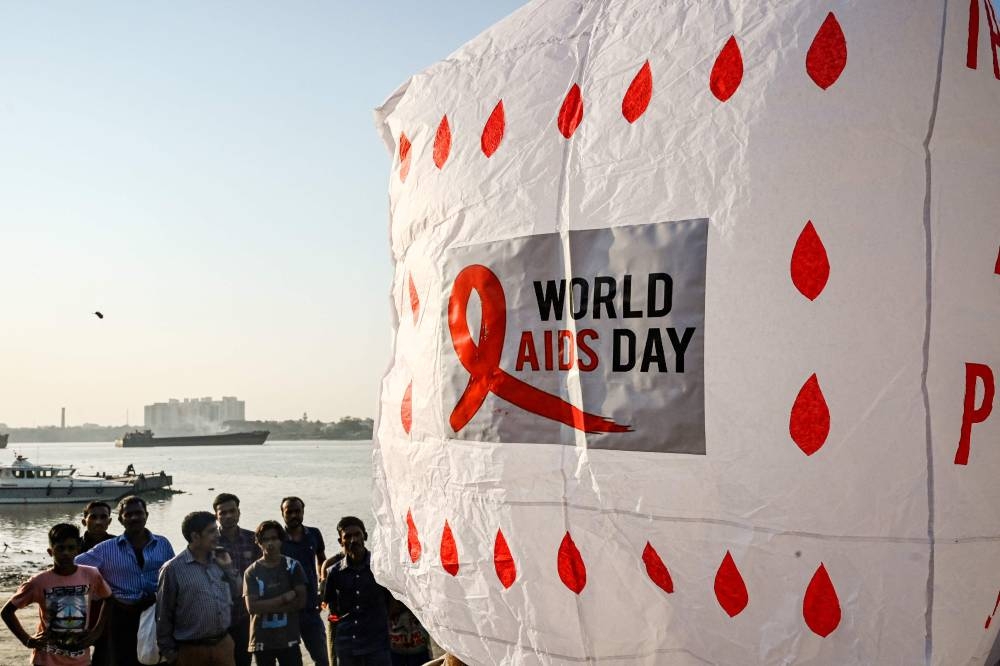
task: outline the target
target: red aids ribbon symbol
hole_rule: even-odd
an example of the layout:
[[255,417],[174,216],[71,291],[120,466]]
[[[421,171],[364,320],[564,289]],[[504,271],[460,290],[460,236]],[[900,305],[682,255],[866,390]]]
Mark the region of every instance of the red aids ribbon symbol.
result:
[[[454,348],[461,363],[470,374],[469,383],[450,416],[451,427],[457,433],[473,418],[490,392],[527,411],[588,433],[631,432],[631,426],[617,424],[613,420],[597,415],[586,413],[557,396],[542,391],[512,376],[500,368],[506,328],[506,300],[501,282],[493,272],[485,266],[474,264],[463,269],[455,279],[448,305],[448,322]],[[472,291],[477,291],[481,304],[481,320],[478,344],[473,341],[466,316]]]

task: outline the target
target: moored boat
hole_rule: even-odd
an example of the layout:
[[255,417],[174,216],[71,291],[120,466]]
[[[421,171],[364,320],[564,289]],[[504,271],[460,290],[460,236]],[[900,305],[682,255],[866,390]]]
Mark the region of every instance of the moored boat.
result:
[[159,437],[149,430],[127,433],[120,438],[115,443],[117,447],[143,447],[176,446],[262,445],[269,435],[269,431],[256,431],[193,436]]
[[134,491],[134,483],[118,480],[113,478],[76,476],[77,469],[73,466],[57,465],[37,465],[30,462],[23,456],[17,455],[14,462],[8,465],[0,465],[0,505],[7,504],[86,502],[97,499],[113,501]]

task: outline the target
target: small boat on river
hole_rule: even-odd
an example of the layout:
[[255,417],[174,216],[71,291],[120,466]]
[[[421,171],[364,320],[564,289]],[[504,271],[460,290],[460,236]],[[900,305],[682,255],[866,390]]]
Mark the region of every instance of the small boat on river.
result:
[[50,503],[79,503],[99,499],[111,502],[127,495],[138,492],[163,489],[172,483],[172,478],[163,472],[149,475],[114,476],[98,475],[92,476],[78,475],[76,467],[53,464],[34,464],[18,454],[12,464],[0,464],[0,505]]

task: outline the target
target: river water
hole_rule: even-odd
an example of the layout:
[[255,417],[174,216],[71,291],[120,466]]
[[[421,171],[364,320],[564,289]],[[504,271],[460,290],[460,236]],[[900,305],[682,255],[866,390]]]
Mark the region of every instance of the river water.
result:
[[[173,477],[173,489],[183,491],[179,494],[150,496],[148,529],[169,538],[177,552],[186,545],[179,528],[184,515],[195,510],[211,510],[212,499],[220,492],[231,492],[241,497],[241,527],[252,530],[263,519],[280,519],[280,499],[293,494],[305,501],[305,524],[320,528],[326,541],[328,556],[337,550],[335,525],[343,515],[355,515],[371,525],[372,443],[327,441],[268,442],[262,446],[232,446],[116,448],[113,443],[72,443],[12,444],[0,452],[0,463],[10,464],[16,451],[35,463],[73,464],[82,475],[103,472],[122,474],[131,462],[139,473],[154,474],[162,470]],[[82,504],[0,505],[0,552],[0,580],[0,587],[10,587],[23,574],[35,571],[51,563],[46,553],[48,529],[56,522],[80,523]],[[119,534],[122,528],[113,518],[111,532]]]

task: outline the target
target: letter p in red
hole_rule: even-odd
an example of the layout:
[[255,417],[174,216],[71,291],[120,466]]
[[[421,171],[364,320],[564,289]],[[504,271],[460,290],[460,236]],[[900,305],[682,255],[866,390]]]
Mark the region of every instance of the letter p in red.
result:
[[[991,415],[995,393],[995,382],[993,372],[989,366],[975,363],[966,363],[966,378],[964,403],[960,438],[954,462],[959,465],[967,465],[970,452],[972,424],[984,422]],[[976,388],[977,380],[983,380],[984,392],[982,403],[977,407],[975,406]]]

